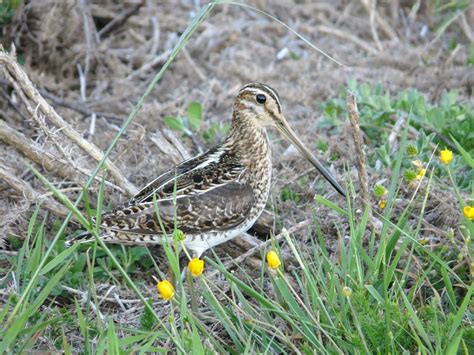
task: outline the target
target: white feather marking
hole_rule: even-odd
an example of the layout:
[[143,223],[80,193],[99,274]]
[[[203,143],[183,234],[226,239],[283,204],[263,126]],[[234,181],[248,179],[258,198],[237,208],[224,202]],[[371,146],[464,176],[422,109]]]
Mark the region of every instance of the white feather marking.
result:
[[190,172],[204,168],[208,166],[213,163],[217,163],[221,160],[220,159],[224,152],[222,149],[218,149],[217,151],[207,157],[207,159],[197,166],[191,170],[188,172]]
[[[241,91],[242,91],[244,90],[249,91],[253,94],[257,95],[258,94],[269,94],[265,91],[254,87],[250,86],[254,84],[250,84],[249,87],[245,86]],[[279,107],[281,107],[281,103],[279,99],[279,97],[275,90],[264,84],[261,84],[266,90],[272,94],[272,96],[276,101]]]

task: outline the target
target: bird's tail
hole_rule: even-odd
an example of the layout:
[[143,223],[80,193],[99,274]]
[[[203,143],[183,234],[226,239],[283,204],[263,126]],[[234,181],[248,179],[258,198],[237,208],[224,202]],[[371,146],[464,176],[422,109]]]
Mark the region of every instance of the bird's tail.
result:
[[[101,240],[107,243],[130,245],[160,244],[162,241],[162,235],[155,235],[135,233],[131,233],[128,231],[123,232],[112,230],[101,230],[99,237]],[[85,232],[76,236],[66,240],[65,244],[68,248],[75,244],[80,244],[94,242],[95,238],[90,232]]]
[[65,246],[67,247],[71,247],[72,245],[80,243],[80,244],[92,242],[95,240],[93,235],[91,233],[87,232],[84,232],[72,238],[66,240],[65,242]]

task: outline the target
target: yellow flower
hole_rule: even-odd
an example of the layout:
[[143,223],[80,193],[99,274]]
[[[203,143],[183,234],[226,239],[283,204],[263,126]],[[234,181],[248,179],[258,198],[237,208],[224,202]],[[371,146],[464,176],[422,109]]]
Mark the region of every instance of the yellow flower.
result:
[[453,153],[452,151],[448,149],[443,149],[445,150],[441,150],[439,158],[441,161],[443,163],[447,165],[452,161],[453,157]]
[[277,269],[281,264],[279,257],[275,251],[271,250],[267,253],[266,258],[267,262],[269,267],[272,269]]
[[474,207],[469,206],[465,206],[463,210],[464,214],[465,217],[470,220],[474,220]]
[[161,280],[157,285],[157,289],[162,298],[166,301],[170,300],[174,295],[174,288],[172,284],[167,280]]
[[342,295],[345,297],[350,297],[352,294],[352,289],[346,286],[344,287],[343,287],[342,291]]
[[386,201],[383,199],[382,198],[379,202],[379,207],[380,209],[384,209],[386,206]]
[[426,169],[424,168],[420,168],[418,171],[416,178],[419,180],[421,180],[424,176],[426,172]]
[[194,258],[188,262],[188,269],[191,273],[192,275],[196,277],[201,275],[204,269],[204,260],[202,260],[198,258]]

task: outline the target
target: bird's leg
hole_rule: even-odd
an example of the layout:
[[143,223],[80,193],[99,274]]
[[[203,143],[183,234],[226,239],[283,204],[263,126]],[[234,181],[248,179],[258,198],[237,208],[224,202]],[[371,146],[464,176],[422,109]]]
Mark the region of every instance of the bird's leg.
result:
[[[188,286],[190,295],[191,303],[191,308],[193,312],[193,313],[197,314],[198,310],[196,294],[195,295],[194,281],[193,277],[191,273],[188,269],[187,267],[182,271],[186,272],[186,279]],[[202,252],[193,251],[192,256],[193,254],[193,258],[198,258],[201,256]]]
[[[177,281],[176,276],[171,265],[171,262],[168,258],[168,272],[167,272],[172,284],[175,286]],[[180,245],[179,245],[175,248],[177,248],[178,264],[179,264],[179,256],[181,252],[182,249]],[[181,274],[181,280],[184,280],[183,275],[184,269]],[[172,247],[172,250],[175,251],[174,247]]]
[[184,267],[181,272],[181,281],[184,282],[186,280],[187,276],[189,273],[187,271],[187,267]]

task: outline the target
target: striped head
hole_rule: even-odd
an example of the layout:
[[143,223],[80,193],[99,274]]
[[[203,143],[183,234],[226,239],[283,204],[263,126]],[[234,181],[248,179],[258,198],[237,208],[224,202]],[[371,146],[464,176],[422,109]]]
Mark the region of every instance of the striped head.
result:
[[259,83],[250,83],[241,88],[236,98],[234,105],[234,117],[242,117],[249,121],[254,125],[258,127],[274,127],[287,139],[296,146],[301,153],[330,183],[339,193],[345,196],[344,190],[335,179],[309,151],[296,135],[287,122],[283,114],[279,97],[275,90],[267,85]]
[[241,88],[235,101],[234,108],[239,114],[252,121],[253,124],[259,127],[276,127],[278,122],[283,116],[279,97],[275,90],[265,84],[257,83],[246,84],[243,88]]

